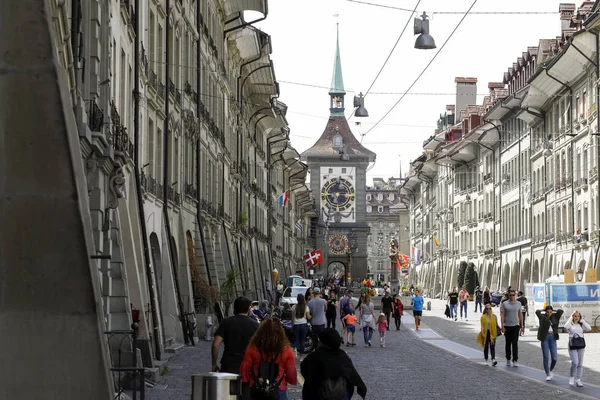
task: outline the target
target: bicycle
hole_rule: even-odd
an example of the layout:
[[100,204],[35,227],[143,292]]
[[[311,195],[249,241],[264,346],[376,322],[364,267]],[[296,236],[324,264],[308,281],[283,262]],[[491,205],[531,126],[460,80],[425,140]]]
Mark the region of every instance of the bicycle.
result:
[[195,340],[194,342],[195,331],[197,326],[195,322],[195,312],[186,312],[182,314],[182,318],[184,318],[184,320],[186,328],[186,332],[184,332],[184,336],[185,334],[189,340],[190,344],[195,347]]

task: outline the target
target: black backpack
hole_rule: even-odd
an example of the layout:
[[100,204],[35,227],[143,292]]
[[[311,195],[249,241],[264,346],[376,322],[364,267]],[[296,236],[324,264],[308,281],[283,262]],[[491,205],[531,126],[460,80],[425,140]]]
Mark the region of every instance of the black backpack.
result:
[[278,355],[267,357],[261,354],[261,361],[259,365],[258,370],[254,372],[254,382],[250,389],[251,399],[254,400],[277,400],[279,397],[279,387],[284,377],[278,380],[279,372],[279,365],[277,361]]
[[327,378],[322,381],[318,390],[318,400],[345,400],[347,397],[347,383],[345,377],[339,377],[337,378]]

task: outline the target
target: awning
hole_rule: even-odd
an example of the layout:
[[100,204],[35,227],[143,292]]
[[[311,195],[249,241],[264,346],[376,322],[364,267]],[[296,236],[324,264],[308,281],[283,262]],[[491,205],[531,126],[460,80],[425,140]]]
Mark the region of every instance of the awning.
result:
[[255,58],[261,54],[261,46],[260,31],[251,25],[242,29],[235,31],[230,37],[231,40],[235,41],[241,59],[244,60]]
[[444,144],[445,140],[445,132],[441,132],[439,133],[434,135],[427,140],[424,144],[423,149],[426,150],[433,150],[437,149],[440,145]]
[[529,86],[525,86],[525,87],[507,97],[496,102],[492,108],[488,111],[484,117],[485,120],[501,120],[509,114],[514,109],[520,107],[523,100],[527,95],[530,89]]
[[261,13],[265,17],[268,12],[268,7],[267,0],[230,0],[223,3],[225,11],[227,16],[226,20],[229,20],[237,14],[246,11],[255,11]]
[[543,69],[533,79],[530,83],[531,89],[522,104],[522,108],[531,108],[535,110],[541,110],[547,102],[552,100],[554,96],[567,88],[564,86],[574,82],[586,73],[588,67],[593,64],[596,57],[596,36],[586,30],[576,31],[560,53],[542,67]]

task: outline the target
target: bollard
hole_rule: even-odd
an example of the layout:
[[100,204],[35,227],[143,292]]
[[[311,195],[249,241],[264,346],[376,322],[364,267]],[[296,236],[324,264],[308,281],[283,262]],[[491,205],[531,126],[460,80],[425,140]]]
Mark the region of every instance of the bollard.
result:
[[431,301],[428,301],[427,304],[427,311],[431,311]]
[[205,320],[205,341],[211,341],[213,340],[212,333],[212,328],[213,324],[211,315],[206,315]]
[[236,400],[242,398],[242,388],[239,375],[228,373],[221,373],[209,372],[211,373],[198,374],[192,375],[192,400]]

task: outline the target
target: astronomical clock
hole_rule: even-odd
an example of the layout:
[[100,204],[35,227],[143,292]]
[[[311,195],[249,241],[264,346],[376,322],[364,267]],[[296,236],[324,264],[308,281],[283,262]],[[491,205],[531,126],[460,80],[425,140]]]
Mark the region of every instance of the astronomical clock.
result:
[[356,192],[354,184],[354,168],[346,167],[321,167],[321,186],[320,193],[322,220],[338,223],[354,223],[356,220],[355,211],[356,205]]

